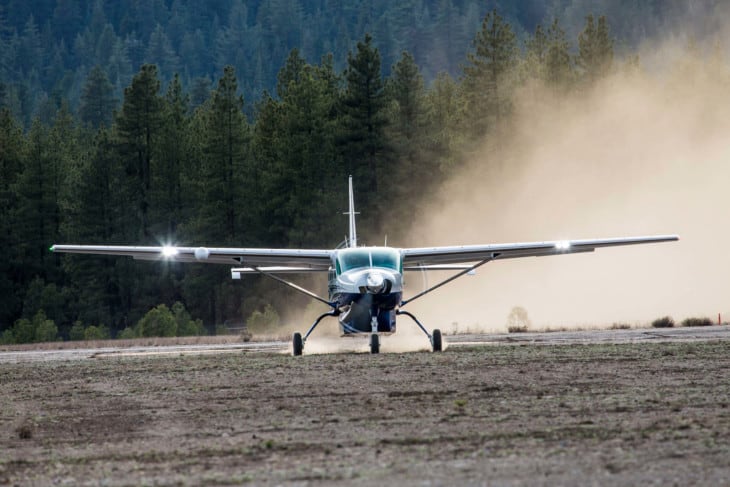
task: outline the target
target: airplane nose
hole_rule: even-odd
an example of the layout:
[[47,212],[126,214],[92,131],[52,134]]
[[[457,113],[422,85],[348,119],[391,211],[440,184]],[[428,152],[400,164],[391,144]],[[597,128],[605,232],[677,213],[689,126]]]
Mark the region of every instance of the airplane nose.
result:
[[361,287],[361,292],[367,292],[371,294],[389,294],[393,284],[393,281],[386,276],[378,272],[372,272],[368,274],[365,284],[365,288]]
[[367,288],[369,292],[374,293],[378,293],[382,291],[384,286],[384,279],[381,273],[369,273],[367,277]]

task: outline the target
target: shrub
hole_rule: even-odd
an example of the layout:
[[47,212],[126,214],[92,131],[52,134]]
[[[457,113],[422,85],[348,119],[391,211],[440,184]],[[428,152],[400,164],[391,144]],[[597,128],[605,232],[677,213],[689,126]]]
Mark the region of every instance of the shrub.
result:
[[110,332],[109,328],[103,325],[98,326],[90,325],[84,331],[84,340],[102,340],[110,338]]
[[162,304],[147,312],[143,318],[136,325],[136,331],[139,337],[174,337],[177,333],[177,323],[172,313],[166,305]]
[[73,341],[79,341],[84,340],[84,327],[81,321],[76,321],[73,325],[69,331],[69,339]]
[[657,328],[667,328],[674,327],[675,324],[673,319],[669,316],[665,316],[654,320],[652,323],[652,327]]
[[509,333],[523,333],[527,331],[531,324],[526,309],[519,306],[514,306],[508,316],[507,327]]
[[682,321],[681,326],[686,327],[709,326],[713,326],[713,321],[709,318],[702,318],[696,317],[686,318],[686,319]]
[[33,320],[35,327],[35,341],[40,342],[50,342],[58,340],[58,330],[57,326],[53,320],[47,319],[45,313],[41,310],[36,315]]
[[177,302],[172,306],[172,310],[177,326],[177,336],[200,336],[205,334],[205,329],[200,319],[196,320],[193,320],[190,315],[185,309],[184,304]]
[[627,323],[622,323],[618,322],[620,323],[613,323],[610,328],[612,330],[618,330],[631,329],[631,325]]
[[15,338],[11,329],[6,329],[0,336],[0,344],[5,345],[15,344]]
[[250,315],[246,322],[246,328],[252,333],[262,333],[277,328],[281,322],[278,314],[274,308],[268,303],[265,307],[263,312],[256,310]]
[[119,333],[117,337],[119,339],[132,339],[137,338],[137,336],[133,328],[131,327],[127,327]]

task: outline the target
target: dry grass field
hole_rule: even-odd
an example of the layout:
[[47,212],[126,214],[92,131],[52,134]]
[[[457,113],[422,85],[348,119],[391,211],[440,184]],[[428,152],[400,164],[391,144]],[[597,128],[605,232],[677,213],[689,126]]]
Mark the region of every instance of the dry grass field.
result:
[[202,484],[365,485],[730,485],[730,341],[685,343],[574,345],[507,345],[451,348],[444,353],[338,354],[295,357],[271,353],[234,353],[193,356],[144,356],[78,360],[0,364],[0,485],[198,485]]

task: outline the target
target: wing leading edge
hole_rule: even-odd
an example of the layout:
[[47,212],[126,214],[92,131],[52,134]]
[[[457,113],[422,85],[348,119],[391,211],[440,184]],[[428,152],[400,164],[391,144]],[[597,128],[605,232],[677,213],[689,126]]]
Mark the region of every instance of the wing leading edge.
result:
[[253,248],[216,248],[194,247],[152,246],[105,246],[83,245],[53,245],[50,250],[54,252],[103,255],[124,256],[132,257],[136,260],[164,260],[182,262],[192,262],[257,267],[266,266],[289,267],[317,270],[327,270],[331,262],[332,250],[314,249],[275,249]]
[[598,248],[675,241],[679,240],[678,235],[659,235],[638,237],[583,240],[570,240],[503,244],[454,246],[417,248],[406,248],[401,250],[404,265],[419,265],[426,266],[430,265],[449,264],[524,257],[534,257],[585,252],[591,252]]

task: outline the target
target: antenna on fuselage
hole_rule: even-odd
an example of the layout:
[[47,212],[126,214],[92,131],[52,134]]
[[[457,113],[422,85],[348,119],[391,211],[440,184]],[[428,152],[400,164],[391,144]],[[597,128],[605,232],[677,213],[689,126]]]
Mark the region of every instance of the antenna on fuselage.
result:
[[349,179],[349,211],[343,214],[349,215],[349,232],[348,247],[352,248],[357,247],[356,225],[355,220],[355,215],[360,213],[354,211],[354,199],[352,177],[350,174]]

